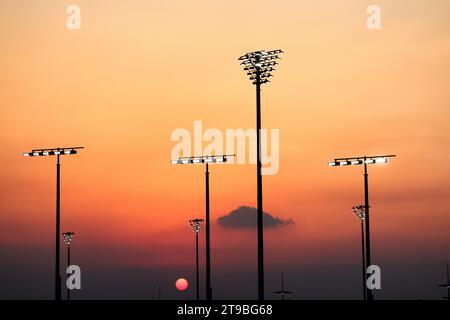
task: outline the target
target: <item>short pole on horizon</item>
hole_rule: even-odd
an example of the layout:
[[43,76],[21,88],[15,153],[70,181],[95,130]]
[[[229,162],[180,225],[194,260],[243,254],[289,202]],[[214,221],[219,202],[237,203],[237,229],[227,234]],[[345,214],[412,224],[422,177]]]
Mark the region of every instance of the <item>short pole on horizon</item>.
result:
[[447,274],[447,282],[442,284],[439,284],[438,287],[446,288],[447,290],[447,296],[444,296],[443,299],[450,301],[450,276],[449,269],[449,265],[447,262],[447,270],[446,268]]
[[292,294],[292,292],[287,290],[285,290],[284,285],[284,274],[282,271],[281,276],[281,290],[275,291],[272,293],[279,295],[280,295],[281,300],[288,300],[288,295]]

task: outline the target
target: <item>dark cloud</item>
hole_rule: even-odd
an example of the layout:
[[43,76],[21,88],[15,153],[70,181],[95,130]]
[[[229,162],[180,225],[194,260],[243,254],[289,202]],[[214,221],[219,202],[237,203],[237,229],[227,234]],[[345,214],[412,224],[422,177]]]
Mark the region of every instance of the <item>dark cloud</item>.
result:
[[[221,226],[225,228],[245,229],[249,229],[256,228],[257,224],[257,209],[253,207],[241,206],[228,214],[224,216],[218,218],[217,223]],[[291,219],[286,220],[275,217],[269,213],[265,212],[263,214],[264,228],[274,228],[292,224],[295,222]]]

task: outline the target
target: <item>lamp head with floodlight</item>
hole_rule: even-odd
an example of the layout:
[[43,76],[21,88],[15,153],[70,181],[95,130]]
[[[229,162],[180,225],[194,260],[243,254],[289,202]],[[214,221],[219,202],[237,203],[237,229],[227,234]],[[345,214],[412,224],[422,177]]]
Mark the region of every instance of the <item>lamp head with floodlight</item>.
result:
[[27,157],[42,156],[52,156],[57,155],[55,156],[64,155],[72,155],[77,154],[79,149],[83,149],[85,147],[61,147],[63,148],[58,148],[38,149],[34,149],[30,152],[23,153],[23,156]]
[[62,234],[63,239],[66,246],[69,247],[70,247],[71,243],[73,239],[73,235],[76,233],[73,232],[66,232]]
[[228,157],[233,157],[236,155],[223,155],[211,156],[207,155],[207,156],[184,157],[181,157],[177,159],[171,160],[171,164],[202,164],[204,163],[209,164],[216,163],[214,164],[226,163]]
[[367,156],[355,157],[341,158],[337,158],[333,161],[328,163],[329,166],[341,166],[354,165],[358,165],[365,164],[363,165],[374,164],[384,164],[388,162],[388,158],[394,157],[397,155],[384,155],[382,156]]
[[200,230],[200,226],[204,220],[202,219],[192,219],[188,221],[190,222],[189,223],[192,228],[193,232],[196,234],[198,234]]
[[364,221],[365,217],[365,206],[363,205],[356,205],[358,206],[353,206],[352,209],[353,212],[361,223]]
[[283,52],[282,50],[274,50],[270,51],[262,50],[256,51],[247,53],[239,58],[240,63],[243,67],[244,71],[247,71],[247,74],[252,82],[252,84],[262,84],[270,82],[268,78],[274,76],[270,73],[275,70],[274,66],[279,64],[275,61],[281,59],[280,56]]

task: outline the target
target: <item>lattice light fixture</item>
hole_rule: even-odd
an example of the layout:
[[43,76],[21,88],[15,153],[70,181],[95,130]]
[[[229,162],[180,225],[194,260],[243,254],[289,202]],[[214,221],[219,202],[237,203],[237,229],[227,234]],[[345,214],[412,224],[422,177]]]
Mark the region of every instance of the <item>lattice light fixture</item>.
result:
[[75,233],[73,232],[66,232],[62,234],[63,239],[66,246],[69,247],[70,247],[71,243],[73,239],[73,237]]
[[243,67],[253,84],[262,84],[270,82],[269,78],[273,77],[272,72],[275,71],[275,67],[278,63],[277,60],[281,59],[280,56],[283,52],[283,51],[279,49],[270,51],[262,50],[247,53],[239,58],[240,63]]

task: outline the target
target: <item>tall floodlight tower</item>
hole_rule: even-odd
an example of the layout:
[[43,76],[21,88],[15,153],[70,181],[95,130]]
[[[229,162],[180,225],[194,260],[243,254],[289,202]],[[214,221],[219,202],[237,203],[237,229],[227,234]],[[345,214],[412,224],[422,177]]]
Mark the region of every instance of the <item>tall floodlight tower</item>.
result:
[[251,52],[245,54],[238,59],[249,77],[250,80],[256,88],[256,121],[257,143],[257,168],[256,172],[257,178],[257,233],[258,255],[258,300],[264,300],[264,254],[263,219],[263,207],[262,184],[261,140],[261,85],[269,83],[269,78],[273,77],[272,72],[275,71],[275,67],[283,51],[281,50],[273,50],[271,51],[262,50]]

